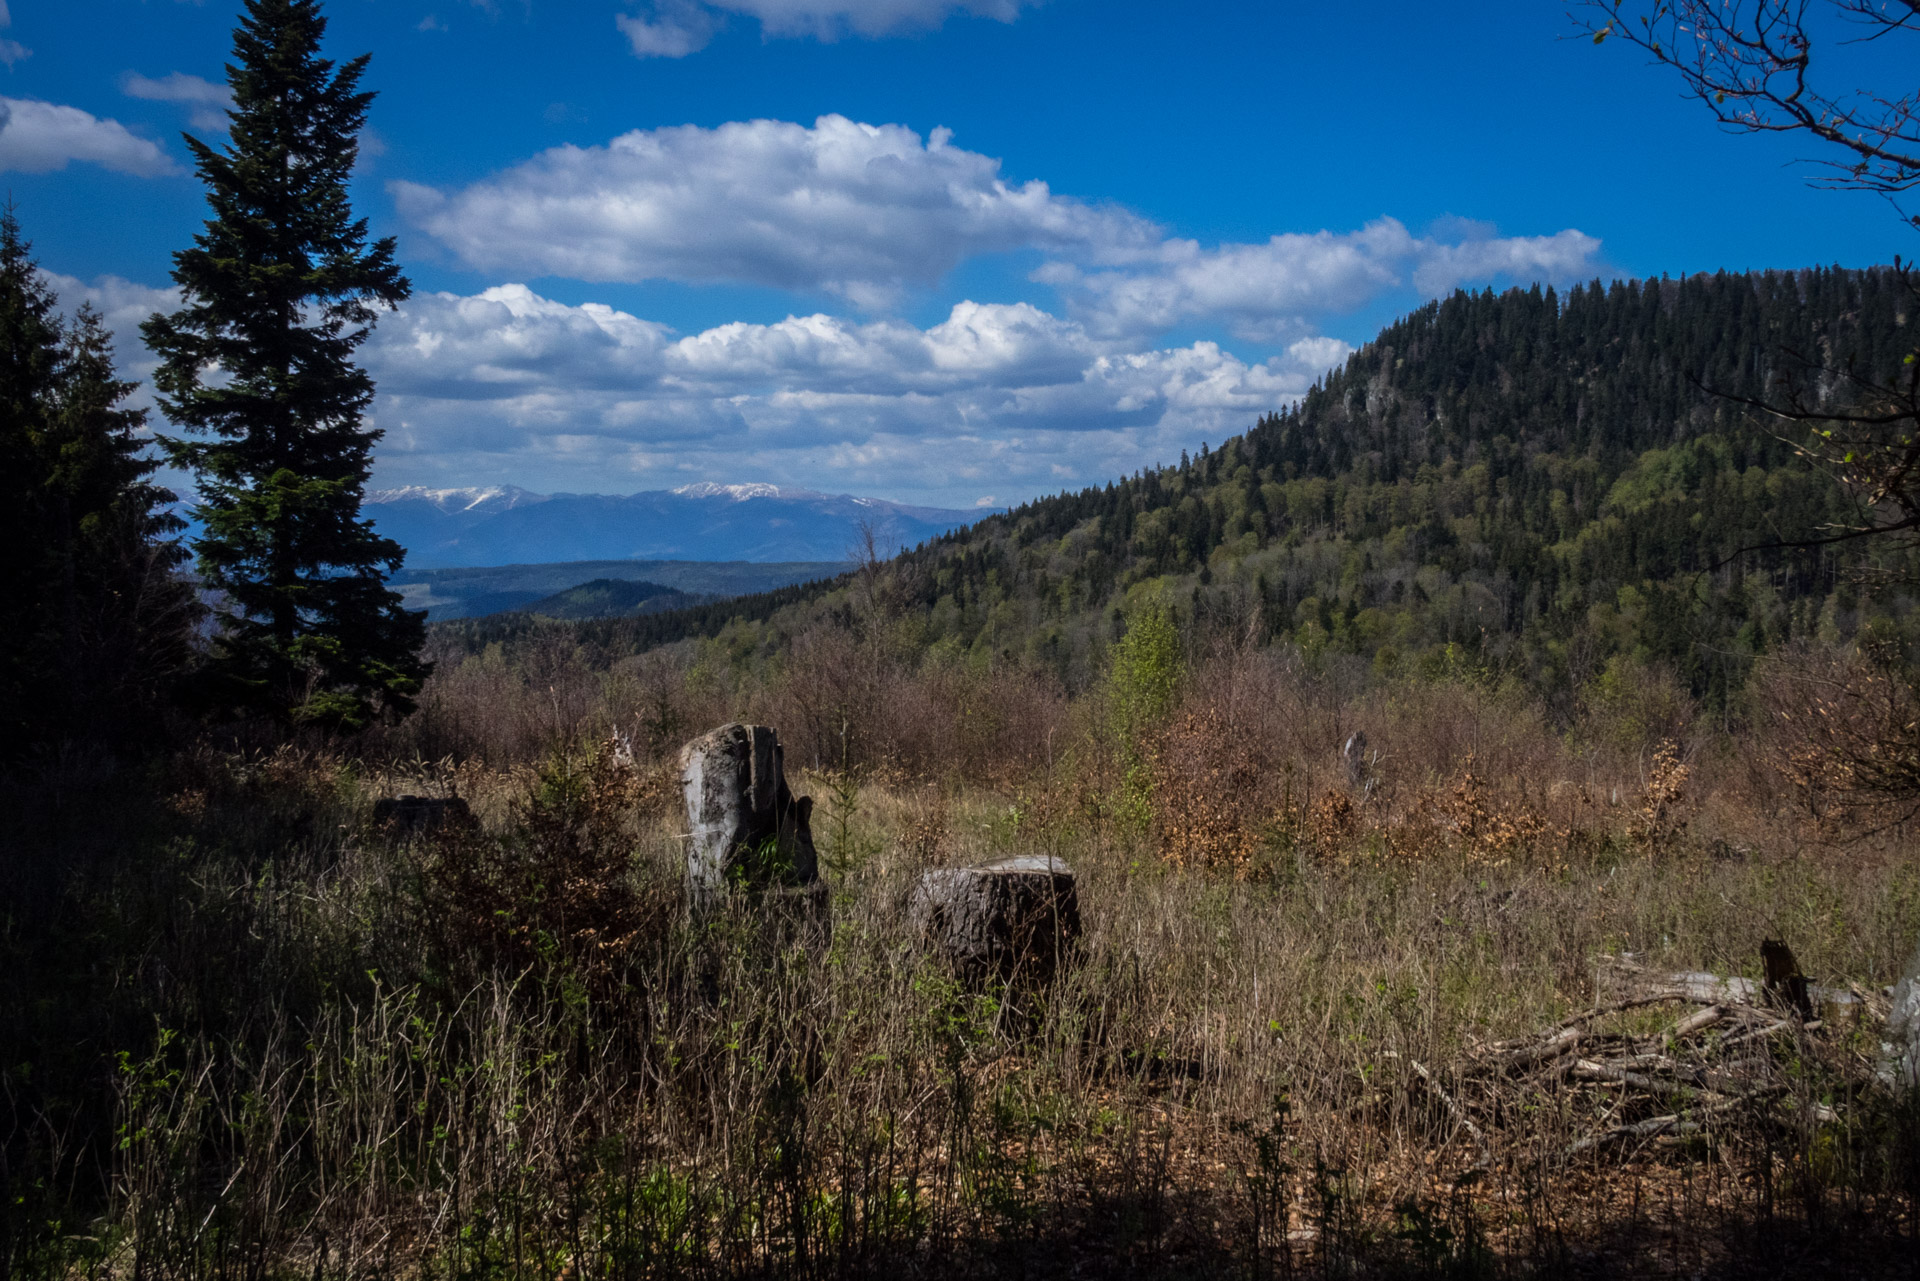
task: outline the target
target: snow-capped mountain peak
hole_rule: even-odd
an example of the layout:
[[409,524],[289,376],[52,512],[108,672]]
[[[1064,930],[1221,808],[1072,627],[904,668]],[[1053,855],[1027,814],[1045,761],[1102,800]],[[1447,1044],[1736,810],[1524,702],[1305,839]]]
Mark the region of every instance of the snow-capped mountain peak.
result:
[[512,485],[497,485],[484,487],[436,488],[413,486],[371,491],[366,495],[369,503],[386,504],[415,501],[425,502],[445,513],[472,512],[480,510],[502,511],[548,500],[549,496],[528,491]]
[[795,497],[795,491],[782,489],[776,485],[764,483],[723,484],[712,482],[698,482],[672,489],[673,493],[682,497],[699,498],[728,497],[737,502],[758,498]]

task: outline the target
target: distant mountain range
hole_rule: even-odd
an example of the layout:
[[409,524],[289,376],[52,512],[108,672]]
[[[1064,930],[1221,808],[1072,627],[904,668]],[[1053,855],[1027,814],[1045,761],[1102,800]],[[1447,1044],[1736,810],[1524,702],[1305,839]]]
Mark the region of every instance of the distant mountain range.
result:
[[932,508],[762,484],[723,485],[703,483],[630,495],[538,494],[512,486],[436,489],[410,487],[369,492],[363,510],[380,532],[405,546],[409,570],[593,560],[663,560],[779,562],[844,562],[854,558],[863,521],[871,528],[883,556],[990,515],[991,511]]

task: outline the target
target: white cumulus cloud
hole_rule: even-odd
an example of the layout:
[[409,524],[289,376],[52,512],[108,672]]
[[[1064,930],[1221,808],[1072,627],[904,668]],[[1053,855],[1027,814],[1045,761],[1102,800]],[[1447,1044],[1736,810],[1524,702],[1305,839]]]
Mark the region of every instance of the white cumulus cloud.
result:
[[[813,313],[768,324],[731,323],[688,334],[606,305],[565,305],[516,283],[469,295],[424,292],[381,320],[363,354],[379,390],[370,420],[387,433],[375,459],[382,484],[518,483],[535,489],[614,492],[741,477],[967,507],[983,493],[1026,495],[1095,482],[1174,458],[1203,438],[1218,441],[1296,398],[1351,350],[1337,338],[1306,337],[1266,361],[1246,361],[1210,342],[1161,349],[1100,339],[1081,324],[1025,303],[957,302],[942,321],[924,329],[891,318],[862,322]],[[114,334],[119,365],[130,378],[151,379],[153,362],[137,331],[149,314],[178,307],[178,292],[105,275],[90,282],[43,272],[68,313],[85,301],[101,312]],[[133,403],[151,408],[150,389],[143,388]]]
[[1416,288],[1428,296],[1438,296],[1465,284],[1496,279],[1563,282],[1593,275],[1597,266],[1600,241],[1577,230],[1568,229],[1551,236],[1513,237],[1482,236],[1466,238],[1454,244],[1422,242],[1412,278]]
[[886,310],[912,288],[931,286],[968,258],[1023,251],[1047,256],[1033,279],[1055,288],[1072,316],[1101,337],[1145,337],[1187,323],[1219,324],[1242,340],[1278,345],[1317,331],[1320,317],[1353,311],[1386,292],[1411,288],[1431,297],[1468,283],[1567,281],[1596,271],[1600,242],[1572,228],[1550,236],[1504,237],[1485,225],[1451,219],[1418,236],[1394,218],[1381,218],[1353,232],[1280,233],[1261,243],[1214,245],[1174,237],[1131,211],[1055,194],[1044,181],[1009,182],[995,158],[954,146],[946,129],[923,136],[901,125],[866,125],[832,114],[810,126],[767,120],[634,131],[597,147],[560,147],[463,189],[445,191],[403,182],[391,187],[403,213],[473,267],[521,277],[558,276],[597,282],[732,282],[803,292],[831,292],[869,309]]
[[1160,239],[1152,224],[1132,214],[1057,196],[1043,182],[1009,183],[993,158],[950,145],[950,133],[936,129],[927,139],[900,125],[872,126],[830,114],[807,126],[769,120],[633,131],[602,147],[558,147],[489,179],[450,193],[404,182],[392,187],[402,212],[474,267],[526,276],[554,275],[596,282],[658,280],[739,282],[802,291],[828,290],[865,305],[884,305],[908,285],[930,285],[967,257],[1026,248],[1062,251],[1090,246],[1145,251]]
[[733,323],[686,335],[609,307],[561,305],[521,285],[505,285],[470,296],[419,295],[381,326],[366,351],[381,392],[375,416],[387,435],[378,460],[383,483],[485,481],[508,475],[534,487],[600,491],[755,476],[825,489],[873,492],[964,505],[989,486],[1026,493],[1101,480],[1176,456],[1201,438],[1220,439],[1297,396],[1350,350],[1335,338],[1305,338],[1268,361],[1246,362],[1210,343],[1155,350],[1104,342],[1076,323],[1026,304],[956,303],[945,320],[924,330],[893,319],[858,323],[826,315],[793,316],[774,324]]
[[121,76],[120,87],[125,95],[138,99],[181,103],[188,106],[190,122],[194,128],[210,131],[225,130],[229,124],[229,115],[234,105],[231,89],[225,85],[215,84],[200,77],[178,72],[156,79],[129,72]]
[[177,167],[155,143],[133,134],[115,120],[98,118],[77,108],[30,99],[0,97],[0,169],[37,173],[63,169],[72,161],[90,162],[115,171],[141,177],[161,176],[177,172]]
[[1071,262],[1049,262],[1034,275],[1062,292],[1073,314],[1101,334],[1149,333],[1197,320],[1224,322],[1235,335],[1253,341],[1276,342],[1314,330],[1318,315],[1354,310],[1379,294],[1410,283],[1425,296],[1437,296],[1463,284],[1495,281],[1567,281],[1592,273],[1597,264],[1600,242],[1573,229],[1548,237],[1500,238],[1483,225],[1469,224],[1446,228],[1457,238],[1415,237],[1397,219],[1383,218],[1351,233],[1279,234],[1260,244],[1228,244],[1208,249],[1191,240],[1167,240],[1152,253],[1118,267],[1088,271]]

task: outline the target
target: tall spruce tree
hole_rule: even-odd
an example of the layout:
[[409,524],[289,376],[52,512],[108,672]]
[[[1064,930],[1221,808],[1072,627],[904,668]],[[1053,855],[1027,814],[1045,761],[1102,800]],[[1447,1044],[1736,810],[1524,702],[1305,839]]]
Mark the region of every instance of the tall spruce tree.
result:
[[212,670],[220,699],[235,708],[345,729],[360,728],[378,713],[406,714],[427,670],[419,657],[425,623],[384,583],[405,552],[359,516],[372,448],[382,433],[362,425],[375,385],[352,358],[371,331],[378,308],[395,306],[411,292],[394,259],[393,239],[370,242],[366,221],[353,217],[346,190],[372,94],[359,90],[367,55],[338,66],[319,55],[326,24],[317,0],[247,0],[227,74],[234,99],[230,145],[221,151],[186,136],[213,213],[191,247],[176,254],[173,277],[184,295],[180,310],[150,318],[142,333],[163,362],[155,378],[168,419],[205,439],[168,441],[173,461],[196,471],[204,534],[194,543],[203,580],[222,597]]
[[71,731],[92,741],[110,741],[142,731],[194,661],[192,634],[200,612],[191,587],[176,571],[184,555],[175,537],[185,525],[170,509],[175,495],[151,479],[159,465],[141,434],[148,412],[124,405],[138,384],[117,377],[110,336],[97,312],[83,304],[66,330],[60,378],[43,439],[50,570],[60,616],[62,687]]
[[42,554],[47,524],[43,440],[60,371],[62,333],[55,295],[44,285],[11,206],[0,212],[0,535],[8,552],[0,558],[0,749],[28,744],[40,738],[49,712],[47,698],[53,682],[52,660],[58,649],[57,614],[49,605],[48,563]]
[[0,598],[0,754],[13,755],[58,740],[113,743],[141,734],[191,659],[192,592],[174,571],[182,555],[170,538],[183,524],[166,509],[174,495],[150,480],[157,465],[140,433],[146,414],[123,405],[135,385],[116,376],[109,337],[97,313],[82,305],[71,325],[64,324],[11,209],[0,211],[0,497],[0,518],[10,552],[0,564],[6,580]]

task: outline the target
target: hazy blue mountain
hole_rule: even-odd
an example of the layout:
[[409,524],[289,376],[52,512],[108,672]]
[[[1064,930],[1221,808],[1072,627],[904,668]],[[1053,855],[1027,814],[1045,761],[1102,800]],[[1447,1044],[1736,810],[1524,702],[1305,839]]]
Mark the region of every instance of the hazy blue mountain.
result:
[[852,560],[864,521],[873,529],[881,554],[905,549],[986,516],[991,512],[915,507],[880,500],[764,485],[700,484],[628,495],[539,494],[509,486],[456,489],[405,488],[369,492],[363,510],[380,532],[407,547],[409,570],[591,560],[674,560],[780,562]]

